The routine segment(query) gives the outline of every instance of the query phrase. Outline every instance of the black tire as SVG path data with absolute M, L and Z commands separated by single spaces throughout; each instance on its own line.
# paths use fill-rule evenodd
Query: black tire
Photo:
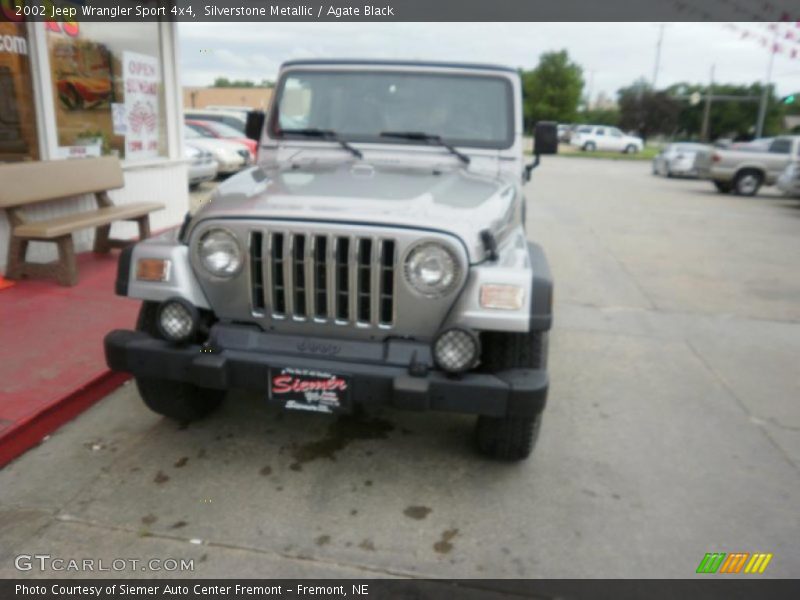
M 764 176 L 760 171 L 752 169 L 746 169 L 737 173 L 733 183 L 733 188 L 737 195 L 746 196 L 755 196 L 763 183 Z
M 727 193 L 725 194 L 732 192 L 733 186 L 731 182 L 720 181 L 714 180 L 713 182 L 718 192 L 723 193 Z
M 627 154 L 633 154 L 637 152 L 638 151 L 637 147 L 633 144 L 630 144 L 625 148 L 624 153 Z
M 583 145 L 582 150 L 587 152 L 591 152 L 596 150 L 596 144 L 593 142 L 588 142 Z
M 491 417 L 482 415 L 478 417 L 475 431 L 477 447 L 481 454 L 494 459 L 510 461 L 517 461 L 525 459 L 531 454 L 539 435 L 542 417 L 541 413 L 531 417 Z M 487 332 L 482 335 L 482 370 L 492 372 L 513 368 L 530 368 L 541 369 L 547 366 L 548 332 L 508 333 Z
M 226 395 L 226 391 L 203 388 L 191 384 L 158 378 L 144 378 L 138 377 L 136 381 L 137 388 L 146 406 L 154 412 L 182 423 L 198 420 L 206 416 L 219 407 Z M 136 330 L 145 332 L 152 336 L 160 338 L 156 325 L 158 304 L 153 302 L 144 302 L 140 310 Z

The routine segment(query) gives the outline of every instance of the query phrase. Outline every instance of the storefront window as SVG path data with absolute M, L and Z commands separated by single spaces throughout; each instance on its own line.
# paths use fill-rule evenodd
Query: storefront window
M 8 22 L 0 22 L 0 162 L 31 160 L 37 160 L 39 156 L 30 66 L 28 41 L 24 24 Z
M 157 23 L 48 23 L 47 34 L 60 157 L 93 156 L 112 154 L 128 160 L 150 159 L 167 155 L 165 100 L 163 76 L 161 72 L 161 41 Z

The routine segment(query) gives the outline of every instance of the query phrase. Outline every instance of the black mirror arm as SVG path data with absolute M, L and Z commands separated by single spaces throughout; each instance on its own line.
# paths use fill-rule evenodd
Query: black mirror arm
M 525 180 L 528 181 L 530 180 L 532 171 L 538 167 L 540 163 L 540 154 L 536 153 L 534 156 L 534 160 L 532 163 L 525 165 Z

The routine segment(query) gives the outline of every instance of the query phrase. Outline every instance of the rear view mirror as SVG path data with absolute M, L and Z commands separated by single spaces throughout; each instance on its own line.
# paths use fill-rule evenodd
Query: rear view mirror
M 536 123 L 534 130 L 534 155 L 541 155 L 556 154 L 558 150 L 558 140 L 557 123 L 549 121 L 541 121 Z
M 247 113 L 247 117 L 245 130 L 245 134 L 247 138 L 257 141 L 261 140 L 260 139 L 265 120 L 265 113 L 262 111 L 251 111 Z

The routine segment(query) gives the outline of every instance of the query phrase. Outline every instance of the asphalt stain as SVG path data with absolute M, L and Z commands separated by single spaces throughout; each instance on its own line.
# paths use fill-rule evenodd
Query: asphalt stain
M 316 538 L 315 543 L 319 546 L 323 546 L 331 542 L 331 536 L 327 535 L 320 535 L 320 536 Z
M 178 529 L 186 526 L 187 522 L 181 520 L 171 525 L 172 530 L 173 529 Z
M 359 545 L 359 548 L 370 551 L 375 551 L 375 547 L 372 541 L 368 539 L 364 539 Z
M 369 419 L 360 416 L 355 415 L 351 416 L 343 416 L 331 423 L 324 438 L 309 443 L 294 445 L 290 448 L 294 461 L 289 468 L 295 471 L 301 471 L 304 464 L 320 458 L 335 460 L 336 454 L 353 442 L 359 440 L 385 439 L 394 428 L 393 424 L 386 420 L 377 418 Z M 371 482 L 365 483 L 371 486 Z
M 373 482 L 370 480 L 366 480 L 364 483 L 365 486 L 369 487 L 373 485 Z
M 157 484 L 162 484 L 168 481 L 169 480 L 169 476 L 168 476 L 162 471 L 159 470 L 155 476 L 153 481 Z
M 206 450 L 205 448 L 201 448 L 198 452 L 197 454 L 197 458 L 205 458 L 207 454 Z
M 185 456 L 179 459 L 174 463 L 174 467 L 176 468 L 180 468 L 185 466 L 188 462 L 189 458 Z
M 358 514 L 358 510 L 356 509 L 351 509 L 350 514 L 352 516 L 354 516 Z
M 268 466 L 265 466 L 259 471 L 262 476 L 267 476 L 271 475 L 272 471 L 272 470 L 271 466 L 267 465 Z
M 149 514 L 143 517 L 142 516 L 141 522 L 146 525 L 151 525 L 157 521 L 157 517 L 153 514 Z
M 442 532 L 441 539 L 435 543 L 434 542 L 433 548 L 437 553 L 444 554 L 449 553 L 453 548 L 452 540 L 458 535 L 459 531 L 458 529 L 450 529 Z
M 276 489 L 276 491 L 283 491 L 283 486 L 277 486 Z
M 420 520 L 425 519 L 432 509 L 424 506 L 408 506 L 403 512 L 405 516 L 413 519 Z

